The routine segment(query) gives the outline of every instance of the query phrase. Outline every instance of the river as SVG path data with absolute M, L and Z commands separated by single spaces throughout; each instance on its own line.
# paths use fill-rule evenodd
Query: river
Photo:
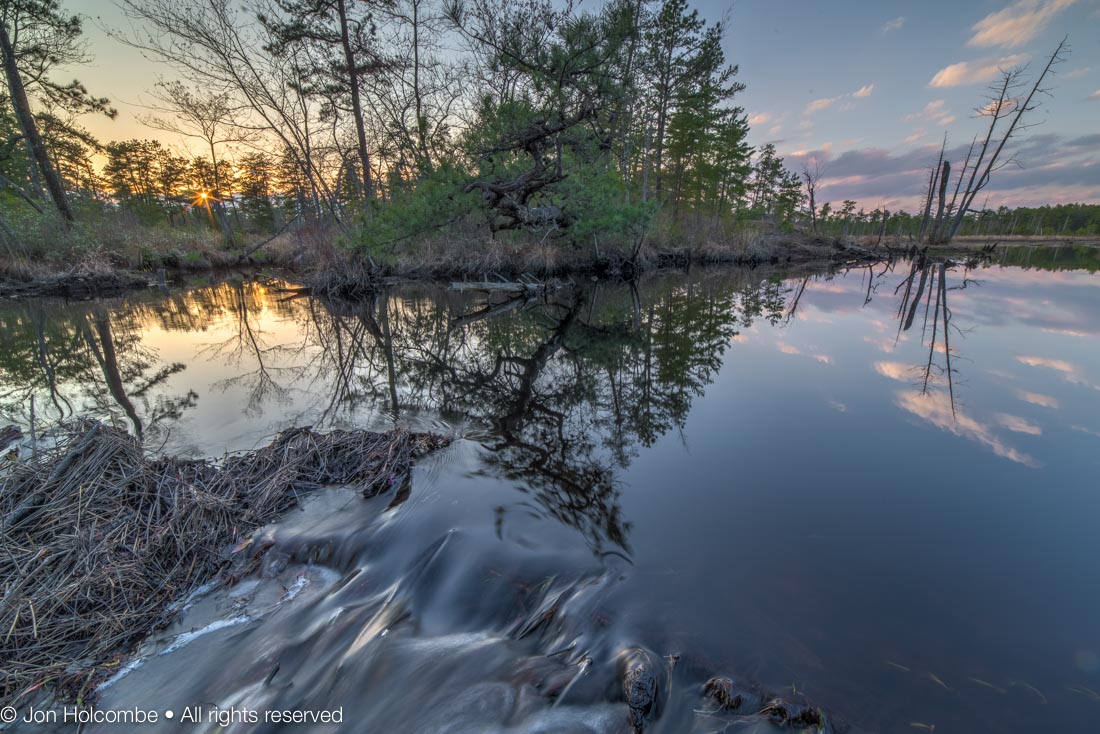
M 233 588 L 196 597 L 175 625 L 154 637 L 99 695 L 100 709 L 173 708 L 175 715 L 237 710 L 243 720 L 189 722 L 193 731 L 220 731 L 629 732 L 621 679 L 631 660 L 646 659 L 657 676 L 652 732 L 769 731 L 767 718 L 720 711 L 700 691 L 711 676 L 727 676 L 748 696 L 807 703 L 823 709 L 830 729 L 886 732 L 1093 731 L 1100 709 L 1100 584 L 1096 583 L 1100 508 L 1100 277 L 1071 250 L 1006 253 L 978 265 L 903 261 L 809 276 L 724 268 L 653 274 L 634 284 L 586 281 L 542 297 L 490 296 L 423 284 L 395 286 L 363 303 L 314 299 L 283 278 L 230 277 L 92 302 L 23 301 L 0 304 L 0 412 L 21 425 L 88 415 L 139 433 L 149 450 L 208 457 L 254 447 L 288 426 L 387 428 L 399 424 L 458 436 L 452 446 L 418 464 L 409 491 L 365 500 L 344 489 L 321 490 L 261 534 L 268 551 L 261 571 Z M 262 711 L 340 712 L 343 723 L 264 723 Z M 123 732 L 125 725 L 92 725 L 88 731 Z

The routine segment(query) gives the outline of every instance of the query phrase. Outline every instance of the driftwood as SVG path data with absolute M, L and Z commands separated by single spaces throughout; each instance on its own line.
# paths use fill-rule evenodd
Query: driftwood
M 461 291 L 474 290 L 478 291 L 531 294 L 557 291 L 564 286 L 561 282 L 556 280 L 545 282 L 497 282 L 491 281 L 469 282 L 453 282 L 449 285 L 451 290 Z

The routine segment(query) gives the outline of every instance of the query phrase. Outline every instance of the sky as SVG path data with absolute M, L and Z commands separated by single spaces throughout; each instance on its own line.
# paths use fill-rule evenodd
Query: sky
M 800 171 L 805 163 L 820 162 L 823 172 L 816 197 L 819 203 L 854 199 L 864 208 L 916 209 L 946 132 L 949 156 L 958 169 L 973 136 L 989 122 L 975 113 L 999 68 L 1028 64 L 1035 73 L 1066 34 L 1073 49 L 1049 85 L 1052 93 L 1030 119 L 1041 124 L 1020 137 L 1015 148 L 1020 165 L 999 170 L 986 190 L 989 207 L 1071 202 L 1100 203 L 1100 0 L 927 0 L 920 2 L 893 0 L 735 0 L 694 0 L 693 4 L 709 22 L 727 19 L 726 58 L 740 67 L 739 80 L 748 86 L 734 101 L 749 113 L 752 144 L 774 143 L 792 170 Z M 173 72 L 111 38 L 104 29 L 126 27 L 126 18 L 109 0 L 67 0 L 64 7 L 86 16 L 86 35 L 93 63 L 72 71 L 95 93 L 109 96 L 121 113 L 116 120 L 86 118 L 86 127 L 102 139 L 154 138 L 184 148 L 182 140 L 143 125 L 138 117 L 149 114 L 150 90 L 159 78 L 173 78 Z

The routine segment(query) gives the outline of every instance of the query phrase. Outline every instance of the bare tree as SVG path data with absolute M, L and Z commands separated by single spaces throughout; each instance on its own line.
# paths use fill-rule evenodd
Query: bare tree
M 809 200 L 809 209 L 811 217 L 811 223 L 813 231 L 817 232 L 816 190 L 820 180 L 824 172 L 824 166 L 818 158 L 815 156 L 808 161 L 804 163 L 802 173 L 805 183 Z
M 979 115 L 989 117 L 990 122 L 984 137 L 979 144 L 977 139 L 972 143 L 950 202 L 945 205 L 947 162 L 939 181 L 940 199 L 936 224 L 929 235 L 930 244 L 946 244 L 956 235 L 979 192 L 987 186 L 993 173 L 1010 164 L 1019 164 L 1014 157 L 1003 158 L 1005 148 L 1014 137 L 1038 123 L 1024 123 L 1025 115 L 1039 107 L 1038 95 L 1051 93 L 1043 84 L 1055 65 L 1065 60 L 1069 51 L 1068 36 L 1062 39 L 1033 83 L 1028 86 L 1024 79 L 1026 68 L 1022 67 L 1002 71 L 999 79 L 991 88 L 989 103 L 978 109 Z
M 224 145 L 249 141 L 252 137 L 236 123 L 237 111 L 228 94 L 221 92 L 190 88 L 179 80 L 167 82 L 157 82 L 155 96 L 159 104 L 150 106 L 154 111 L 165 113 L 167 117 L 148 115 L 140 118 L 143 123 L 156 129 L 200 140 L 209 154 L 217 194 L 224 191 L 222 163 L 218 151 Z
M 296 53 L 272 54 L 265 49 L 266 41 L 257 25 L 241 17 L 229 0 L 118 0 L 128 17 L 140 24 L 128 33 L 113 33 L 116 38 L 172 66 L 186 78 L 202 88 L 233 95 L 248 113 L 237 125 L 274 137 L 302 174 L 315 198 L 324 202 L 334 222 L 344 228 L 333 182 L 325 176 L 314 148 L 315 131 L 311 129 L 318 114 L 303 91 L 307 86 L 305 61 Z

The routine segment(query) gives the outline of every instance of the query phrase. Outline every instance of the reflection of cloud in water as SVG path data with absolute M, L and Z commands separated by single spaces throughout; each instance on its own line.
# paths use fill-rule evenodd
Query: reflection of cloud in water
M 1058 409 L 1061 405 L 1056 398 L 1042 394 L 1020 390 L 1015 392 L 1018 399 L 1028 403 L 1052 409 Z
M 997 423 L 1008 430 L 1015 432 L 1038 436 L 1042 434 L 1041 427 L 1021 417 L 1003 413 L 1000 413 L 995 416 Z
M 836 281 L 817 281 L 808 286 L 807 290 L 819 293 L 825 293 L 848 294 L 859 293 L 859 288 L 855 285 L 846 285 Z
M 777 342 L 776 348 L 782 353 L 790 355 L 795 355 L 808 356 L 821 363 L 826 364 L 831 364 L 832 360 L 830 356 L 823 354 L 809 354 L 796 347 L 785 342 Z
M 1092 336 L 1096 336 L 1096 334 L 1080 330 L 1065 328 L 1046 327 L 1041 330 L 1045 332 L 1074 337 L 1083 338 Z
M 1036 469 L 1040 465 L 1035 459 L 1006 445 L 994 434 L 989 426 L 957 410 L 953 413 L 948 395 L 923 393 L 915 391 L 902 391 L 897 394 L 897 403 L 901 408 L 941 429 L 954 435 L 974 441 L 991 449 L 996 455 Z
M 876 347 L 879 351 L 890 354 L 895 352 L 897 347 L 894 339 L 883 337 L 878 338 L 874 337 L 864 337 L 863 341 Z
M 1063 377 L 1066 382 L 1096 390 L 1100 390 L 1100 386 L 1092 382 L 1082 375 L 1078 366 L 1063 360 L 1022 355 L 1016 356 L 1016 360 L 1024 364 L 1035 367 L 1045 367 L 1063 373 Z
M 912 366 L 897 362 L 876 362 L 873 367 L 878 373 L 890 379 L 901 381 L 910 381 L 914 376 Z
M 1044 367 L 1058 371 L 1068 373 L 1073 373 L 1077 370 L 1076 366 L 1062 360 L 1032 356 L 1023 355 L 1019 355 L 1015 358 L 1023 364 L 1035 367 Z

